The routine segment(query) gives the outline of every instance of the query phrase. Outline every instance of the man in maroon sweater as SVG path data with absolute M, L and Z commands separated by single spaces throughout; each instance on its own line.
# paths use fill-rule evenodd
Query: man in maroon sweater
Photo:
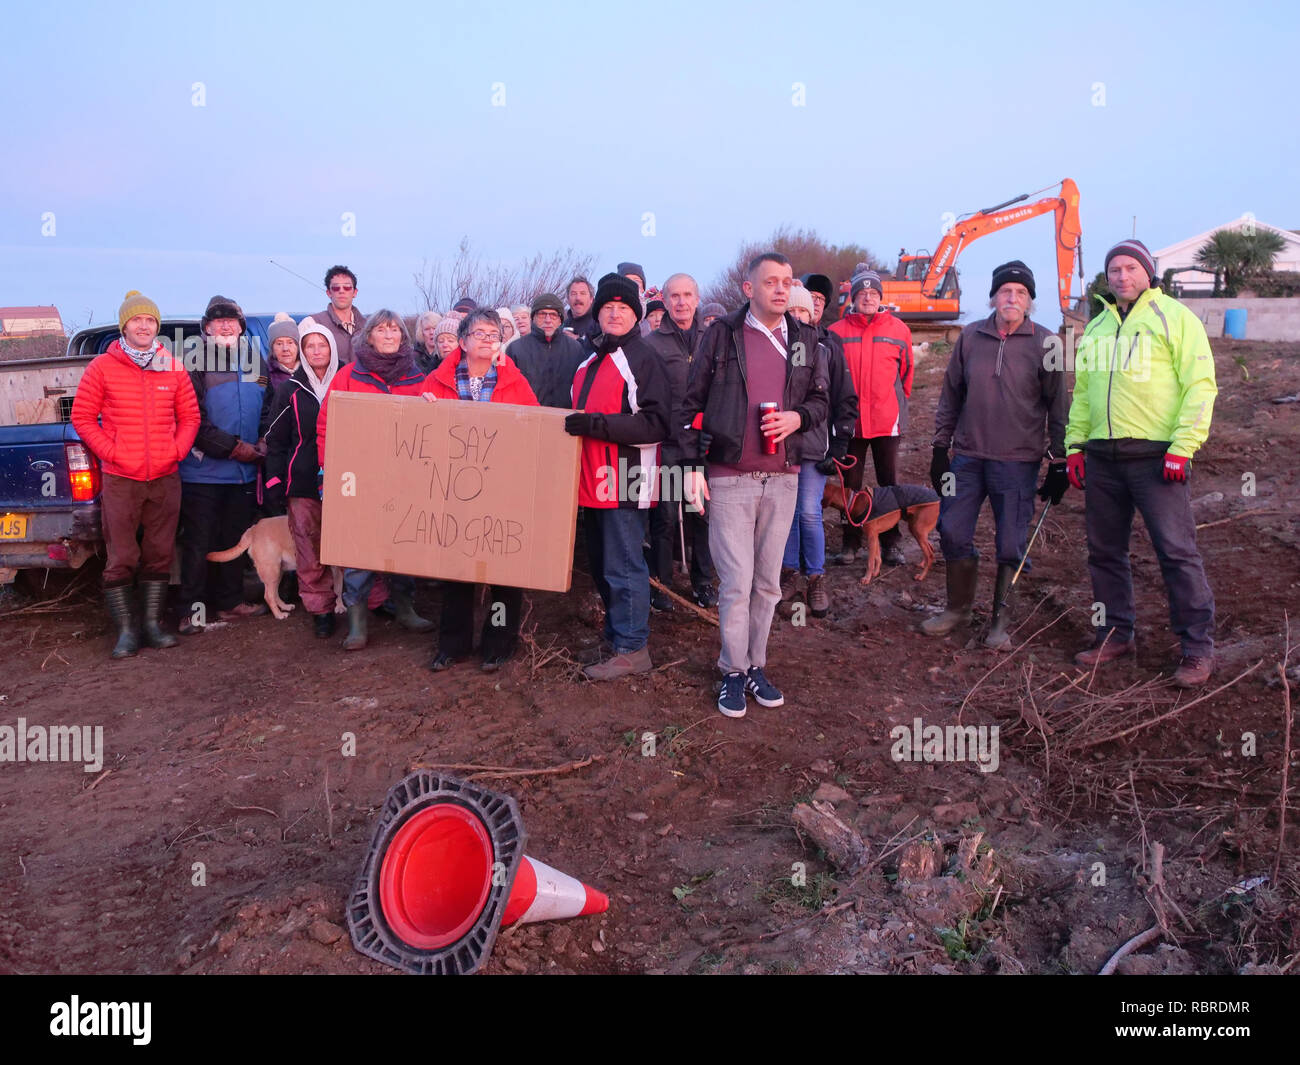
M 745 716 L 747 691 L 763 707 L 783 706 L 784 696 L 765 676 L 767 640 L 780 589 L 780 567 L 795 508 L 800 464 L 804 457 L 821 458 L 815 439 L 828 414 L 827 356 L 814 328 L 785 313 L 793 278 L 788 259 L 770 251 L 750 262 L 742 289 L 750 302 L 710 325 L 695 356 L 682 411 L 678 442 L 687 459 L 707 461 L 707 475 L 697 468 L 684 477 L 686 500 L 698 509 L 709 506 L 710 549 L 720 579 L 719 612 L 722 646 L 718 664 L 724 676 L 717 708 L 728 717 Z M 760 406 L 776 404 L 760 417 Z

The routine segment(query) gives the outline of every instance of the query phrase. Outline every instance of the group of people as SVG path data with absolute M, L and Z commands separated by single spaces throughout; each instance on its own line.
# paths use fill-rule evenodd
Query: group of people
M 412 335 L 396 311 L 359 312 L 356 276 L 344 265 L 326 271 L 327 308 L 299 322 L 280 314 L 268 329 L 269 359 L 262 360 L 237 302 L 213 296 L 202 318 L 199 356 L 179 360 L 160 342 L 161 313 L 141 292 L 129 292 L 119 310 L 120 337 L 88 366 L 74 401 L 72 423 L 102 464 L 106 603 L 117 630 L 114 659 L 177 643 L 162 620 L 177 528 L 181 529 L 178 632 L 194 635 L 216 617 L 231 622 L 267 612 L 244 599 L 242 561 L 209 562 L 209 554 L 228 549 L 261 515 L 286 515 L 296 558 L 300 599 L 321 639 L 335 633 L 336 581 L 319 559 L 329 393 L 344 391 L 567 408 L 564 429 L 582 440 L 578 499 L 590 571 L 605 610 L 602 640 L 583 672 L 597 682 L 648 671 L 651 611 L 672 611 L 674 557 L 682 557 L 697 604 L 718 609 L 721 637 L 717 708 L 728 717 L 743 717 L 750 697 L 765 708 L 784 705 L 784 694 L 766 674 L 768 637 L 777 605 L 801 584 L 814 617 L 830 611 L 822 501 L 827 476 L 841 476 L 850 492 L 864 491 L 865 458 L 871 454 L 877 487 L 894 485 L 913 381 L 913 341 L 906 325 L 883 304 L 883 278 L 863 264 L 854 272 L 844 312 L 833 323 L 837 286 L 823 273 L 794 274 L 785 256 L 768 251 L 747 264 L 741 307 L 702 304 L 695 278 L 678 272 L 651 290 L 638 263 L 625 262 L 593 284 L 575 277 L 564 295 L 540 293 L 528 307 L 481 307 L 466 296 L 446 314 L 422 313 Z M 1112 247 L 1105 262 L 1111 292 L 1077 347 L 1072 401 L 1056 335 L 1033 321 L 1034 274 L 1019 260 L 993 271 L 989 316 L 964 328 L 949 358 L 936 417 L 931 478 L 941 499 L 940 537 L 947 575 L 947 607 L 920 627 L 940 637 L 972 622 L 978 564 L 974 531 L 985 498 L 994 514 L 998 566 L 987 646 L 1010 646 L 1011 593 L 1024 560 L 1040 467 L 1049 464 L 1039 497 L 1058 504 L 1069 486 L 1085 491 L 1088 561 L 1096 600 L 1104 606 L 1094 643 L 1076 659 L 1090 669 L 1133 652 L 1135 616 L 1128 552 L 1133 510 L 1141 510 L 1160 562 L 1183 655 L 1174 679 L 1186 687 L 1205 683 L 1213 667 L 1213 601 L 1195 542 L 1187 477 L 1190 459 L 1206 438 L 1216 389 L 1212 355 L 1198 318 L 1155 286 L 1155 264 L 1140 241 Z M 411 576 L 348 568 L 341 575 L 348 651 L 367 646 L 369 613 L 382 607 L 410 631 L 438 633 L 431 669 L 443 671 L 473 654 L 475 585 L 442 580 L 439 622 L 418 616 Z M 477 649 L 485 670 L 498 669 L 516 650 L 523 596 L 518 588 L 492 587 Z M 845 524 L 841 562 L 861 557 L 861 529 Z M 896 529 L 880 537 L 884 562 L 903 562 Z

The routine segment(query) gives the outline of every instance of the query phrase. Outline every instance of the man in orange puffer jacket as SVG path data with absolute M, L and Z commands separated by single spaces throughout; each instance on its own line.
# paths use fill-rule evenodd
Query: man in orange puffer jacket
M 188 374 L 159 341 L 160 314 L 155 304 L 137 291 L 129 291 L 119 310 L 120 338 L 89 364 L 78 386 L 71 414 L 72 426 L 104 467 L 101 509 L 107 556 L 103 582 L 107 606 L 119 633 L 112 658 L 136 655 L 141 633 L 132 616 L 132 585 L 138 565 L 141 589 L 143 636 L 150 647 L 172 647 L 178 640 L 159 626 L 173 558 L 181 495 L 178 465 L 195 441 L 200 422 L 197 399 Z M 137 530 L 143 525 L 143 538 L 137 544 Z
M 859 419 L 847 453 L 857 461 L 844 475 L 847 486 L 855 490 L 862 488 L 866 453 L 871 450 L 878 486 L 897 485 L 896 466 L 901 433 L 905 429 L 913 376 L 912 335 L 905 322 L 880 307 L 884 289 L 878 274 L 862 265 L 855 271 L 852 281 L 849 313 L 828 328 L 842 340 L 844 355 L 859 398 Z M 904 563 L 898 528 L 880 534 L 884 562 L 894 566 Z M 861 548 L 862 531 L 847 523 L 843 525 L 841 563 L 851 563 Z

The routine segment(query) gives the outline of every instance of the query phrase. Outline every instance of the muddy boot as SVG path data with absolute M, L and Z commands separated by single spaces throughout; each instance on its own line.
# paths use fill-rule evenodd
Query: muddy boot
M 144 639 L 148 646 L 157 649 L 170 648 L 178 643 L 178 637 L 164 631 L 160 623 L 168 589 L 168 580 L 141 580 L 143 622 L 142 627 Z
M 108 611 L 118 631 L 118 638 L 111 654 L 112 659 L 119 659 L 136 655 L 139 648 L 139 634 L 132 619 L 132 585 L 120 585 L 105 589 L 105 598 Z
M 418 633 L 425 633 L 433 631 L 436 626 L 433 622 L 418 615 L 415 611 L 410 591 L 395 588 L 390 591 L 390 599 L 395 609 L 394 617 L 398 624 L 408 631 Z
M 367 644 L 368 607 L 363 599 L 351 605 L 347 608 L 348 632 L 342 646 L 344 650 L 357 650 L 364 649 Z
M 816 574 L 808 576 L 807 585 L 807 599 L 810 612 L 815 618 L 824 618 L 829 612 L 830 602 L 824 574 Z
M 952 560 L 946 563 L 947 597 L 947 607 L 943 612 L 922 622 L 920 628 L 923 633 L 934 636 L 945 636 L 959 626 L 970 623 L 978 572 L 978 558 Z
M 843 565 L 852 565 L 855 560 L 860 561 L 868 554 L 862 547 L 862 531 L 860 527 L 852 525 L 845 520 L 841 525 L 842 533 L 842 550 L 836 557 L 836 563 Z
M 1014 594 L 1012 581 L 1016 567 L 1008 565 L 999 565 L 997 573 L 993 601 L 992 624 L 983 642 L 986 647 L 999 650 L 1006 650 L 1011 648 L 1011 638 L 1009 628 L 1011 621 L 1011 608 Z
M 793 615 L 795 603 L 801 599 L 798 580 L 799 574 L 797 570 L 792 568 L 782 567 L 780 574 L 780 582 L 781 596 L 777 609 L 781 617 L 789 618 Z

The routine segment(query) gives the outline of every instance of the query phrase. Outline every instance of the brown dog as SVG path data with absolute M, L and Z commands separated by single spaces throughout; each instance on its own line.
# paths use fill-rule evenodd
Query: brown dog
M 904 521 L 922 551 L 922 562 L 913 578 L 917 581 L 923 581 L 934 564 L 935 552 L 929 541 L 929 535 L 937 526 L 940 508 L 939 497 L 931 488 L 918 485 L 900 485 L 859 490 L 856 494 L 850 489 L 852 508 L 846 506 L 845 489 L 838 477 L 832 476 L 826 482 L 822 503 L 843 513 L 855 524 L 867 520 L 862 527 L 868 551 L 868 568 L 860 583 L 867 586 L 879 573 L 883 563 L 879 535 Z
M 296 571 L 296 553 L 286 515 L 262 519 L 249 528 L 235 546 L 225 551 L 209 552 L 206 557 L 211 562 L 229 562 L 248 550 L 264 589 L 265 601 L 276 619 L 283 620 L 295 607 L 282 601 L 278 591 L 281 574 L 285 571 Z M 338 567 L 331 567 L 336 598 L 335 613 L 345 612 L 342 600 L 342 570 Z

